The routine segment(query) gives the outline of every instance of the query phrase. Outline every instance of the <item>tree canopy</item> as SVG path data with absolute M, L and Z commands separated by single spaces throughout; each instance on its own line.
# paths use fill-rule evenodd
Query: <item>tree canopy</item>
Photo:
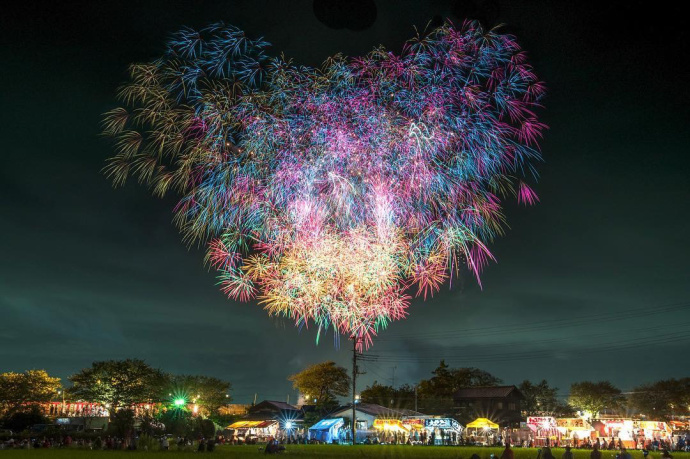
M 198 405 L 201 412 L 204 416 L 209 416 L 215 414 L 221 406 L 230 403 L 231 399 L 229 393 L 231 389 L 231 385 L 229 382 L 213 377 L 197 375 L 170 375 L 167 384 L 169 397 L 174 399 L 181 398 L 188 402 Z
M 153 368 L 140 359 L 126 359 L 94 362 L 91 367 L 82 370 L 69 378 L 73 385 L 67 392 L 74 398 L 91 402 L 96 402 L 114 407 L 125 406 L 130 406 L 135 404 L 156 402 L 162 400 L 167 381 L 167 377 L 161 370 Z
M 316 398 L 316 404 L 321 407 L 332 406 L 336 405 L 337 401 L 336 397 L 349 395 L 351 381 L 346 369 L 337 365 L 332 361 L 329 361 L 321 363 L 315 364 L 296 374 L 290 375 L 287 379 L 293 383 L 293 387 L 311 399 Z
M 658 419 L 670 419 L 676 416 L 686 416 L 690 414 L 690 378 L 662 380 L 654 383 L 641 385 L 633 389 L 631 396 L 630 402 L 633 408 L 648 417 Z
M 524 398 L 521 405 L 523 411 L 528 416 L 548 416 L 565 417 L 569 416 L 573 413 L 573 409 L 568 405 L 557 398 L 558 388 L 550 387 L 547 381 L 543 379 L 540 383 L 535 384 L 525 379 L 518 387 Z
M 418 388 L 419 404 L 425 411 L 435 414 L 452 414 L 453 400 L 453 396 L 459 389 L 468 387 L 495 386 L 503 383 L 500 379 L 483 370 L 473 367 L 455 368 L 451 368 L 446 364 L 444 360 L 441 360 L 439 366 L 431 372 L 433 376 L 429 379 L 420 381 Z
M 43 402 L 52 400 L 58 393 L 61 387 L 61 382 L 60 378 L 52 377 L 44 370 L 28 370 L 22 373 L 9 372 L 0 374 L 0 403 L 3 411 L 13 410 L 22 405 L 29 404 L 36 402 Z
M 406 384 L 402 385 L 397 388 L 387 385 L 383 385 L 375 381 L 372 385 L 361 391 L 360 396 L 362 402 L 367 403 L 373 403 L 392 408 L 397 408 L 414 409 L 414 387 Z
M 569 403 L 574 408 L 589 412 L 592 417 L 597 417 L 602 410 L 615 410 L 624 405 L 625 399 L 620 390 L 608 381 L 601 381 L 597 382 L 583 381 L 584 382 L 573 383 L 570 390 Z

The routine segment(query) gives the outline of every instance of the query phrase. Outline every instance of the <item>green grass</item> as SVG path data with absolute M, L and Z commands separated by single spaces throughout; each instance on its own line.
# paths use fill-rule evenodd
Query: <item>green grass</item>
M 277 457 L 299 457 L 350 458 L 354 457 L 363 458 L 442 458 L 469 459 L 472 454 L 476 453 L 483 459 L 489 459 L 492 453 L 499 459 L 503 448 L 402 446 L 378 445 L 341 446 L 335 445 L 286 445 L 286 453 Z M 198 452 L 158 451 L 153 452 L 137 451 L 95 451 L 72 448 L 68 449 L 8 450 L 0 450 L 0 459 L 11 458 L 80 459 L 99 458 L 108 459 L 149 456 L 157 457 L 168 456 L 178 459 L 190 458 L 199 458 Z M 212 453 L 204 453 L 226 458 L 266 457 L 257 446 L 222 446 Z M 515 459 L 537 459 L 537 448 L 514 448 Z M 573 450 L 575 459 L 589 459 L 589 450 Z M 602 459 L 615 459 L 616 451 L 602 451 Z M 681 453 L 673 452 L 674 459 L 690 459 L 690 453 Z M 555 448 L 551 450 L 557 459 L 561 458 L 563 450 Z M 642 453 L 638 451 L 630 451 L 634 459 L 643 459 Z M 661 459 L 661 453 L 650 453 L 647 459 Z

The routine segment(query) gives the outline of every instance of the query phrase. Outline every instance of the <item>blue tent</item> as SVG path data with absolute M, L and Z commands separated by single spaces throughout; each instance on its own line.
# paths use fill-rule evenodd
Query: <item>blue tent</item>
M 311 439 L 326 443 L 331 443 L 335 440 L 339 440 L 339 432 L 344 424 L 343 418 L 333 418 L 329 419 L 324 419 L 309 428 L 309 435 Z

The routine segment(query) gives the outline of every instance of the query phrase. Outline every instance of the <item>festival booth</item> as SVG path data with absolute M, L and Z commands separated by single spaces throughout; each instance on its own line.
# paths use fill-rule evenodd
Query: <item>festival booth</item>
M 460 439 L 462 431 L 462 427 L 455 419 L 449 418 L 428 418 L 424 420 L 424 427 L 431 435 L 433 432 L 434 444 L 439 445 L 457 445 Z
M 557 427 L 561 435 L 564 444 L 578 448 L 582 442 L 592 438 L 594 430 L 591 424 L 582 418 L 561 418 L 556 419 Z
M 425 444 L 429 442 L 433 433 L 434 444 L 441 445 L 457 445 L 460 441 L 463 428 L 455 419 L 449 418 L 425 417 L 411 417 L 404 417 L 401 421 L 403 425 L 409 432 L 409 437 L 412 444 Z
M 225 430 L 230 432 L 230 436 L 235 436 L 239 442 L 249 443 L 256 441 L 262 442 L 267 441 L 269 437 L 275 437 L 279 427 L 278 421 L 274 420 L 266 420 L 264 421 L 238 421 L 228 426 Z
M 632 419 L 627 419 L 615 418 L 613 419 L 600 419 L 592 423 L 593 428 L 596 430 L 600 437 L 609 442 L 613 439 L 617 447 L 618 445 L 618 440 L 620 440 L 623 446 L 627 448 L 634 449 L 636 445 L 633 438 L 634 428 L 634 424 Z
M 402 420 L 394 418 L 378 418 L 374 420 L 373 428 L 376 432 L 380 442 L 389 444 L 396 443 L 405 443 L 410 434 L 410 426 L 403 424 Z
M 657 421 L 637 421 L 633 423 L 636 429 L 637 441 L 643 445 L 648 441 L 654 441 L 654 439 L 661 440 L 672 441 L 673 429 L 670 425 L 665 422 Z
M 535 446 L 553 446 L 560 445 L 562 435 L 559 429 L 555 417 L 542 416 L 544 417 L 527 417 L 527 426 L 532 433 Z
M 493 440 L 498 433 L 499 429 L 499 425 L 486 418 L 478 418 L 466 425 L 466 435 L 470 438 L 474 438 L 474 443 L 479 444 L 488 445 L 493 444 Z
M 329 419 L 323 419 L 309 428 L 309 439 L 324 443 L 332 443 L 340 441 L 343 427 L 344 427 L 344 418 L 331 418 Z
M 684 433 L 690 430 L 690 423 L 688 422 L 676 420 L 672 420 L 668 423 L 674 434 L 677 434 Z

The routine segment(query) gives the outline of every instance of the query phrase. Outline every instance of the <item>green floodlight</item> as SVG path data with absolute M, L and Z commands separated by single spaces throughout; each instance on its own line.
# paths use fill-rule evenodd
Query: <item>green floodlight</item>
M 184 398 L 176 398 L 173 403 L 177 407 L 182 407 L 186 405 L 186 402 Z

